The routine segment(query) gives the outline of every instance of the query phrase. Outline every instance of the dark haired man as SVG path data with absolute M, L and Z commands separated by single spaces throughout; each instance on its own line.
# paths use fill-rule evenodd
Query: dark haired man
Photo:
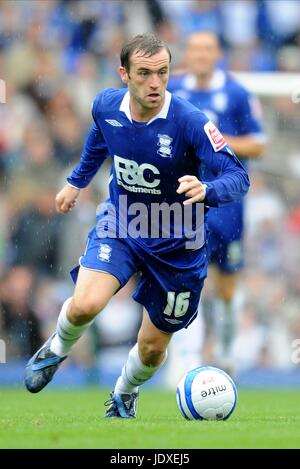
M 182 210 L 190 205 L 192 217 L 203 204 L 216 206 L 241 197 L 247 192 L 249 185 L 247 173 L 217 130 L 202 113 L 188 103 L 166 91 L 169 75 L 170 53 L 166 45 L 152 33 L 136 36 L 125 45 L 121 53 L 120 76 L 129 89 L 106 89 L 97 95 L 92 108 L 94 123 L 87 138 L 80 162 L 67 180 L 67 185 L 57 194 L 56 201 L 58 213 L 67 213 L 74 207 L 80 191 L 87 186 L 107 156 L 112 155 L 113 160 L 110 181 L 110 198 L 97 216 L 97 224 L 89 234 L 85 253 L 80 259 L 80 267 L 71 271 L 76 284 L 73 296 L 65 302 L 60 313 L 55 333 L 28 363 L 25 374 L 25 385 L 30 392 L 38 392 L 50 381 L 61 362 L 66 358 L 71 348 L 114 294 L 139 270 L 142 274 L 133 298 L 145 307 L 136 345 L 131 350 L 110 399 L 106 417 L 132 418 L 136 416 L 136 402 L 139 386 L 148 380 L 165 362 L 167 346 L 174 332 L 189 325 L 196 316 L 200 294 L 206 274 L 207 260 L 204 238 L 194 245 L 183 226 Z M 167 227 L 158 216 L 155 222 L 152 212 L 159 207 L 163 215 L 175 209 Z M 207 166 L 216 176 L 216 180 L 206 183 L 204 178 Z M 134 218 L 138 211 L 142 215 Z

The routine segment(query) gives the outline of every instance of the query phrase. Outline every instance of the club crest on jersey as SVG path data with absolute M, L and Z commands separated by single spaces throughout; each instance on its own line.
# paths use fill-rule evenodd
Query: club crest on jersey
M 227 144 L 222 134 L 221 133 L 215 126 L 215 125 L 210 121 L 204 125 L 204 130 L 209 139 L 212 146 L 215 152 L 217 152 L 226 146 Z
M 102 261 L 107 262 L 111 261 L 110 260 L 112 248 L 107 244 L 105 244 L 101 243 L 99 247 L 98 252 L 97 258 Z
M 172 157 L 172 153 L 171 152 L 172 148 L 171 144 L 173 140 L 174 139 L 165 134 L 158 134 L 158 141 L 157 146 L 158 144 L 159 148 L 157 151 L 158 154 L 162 157 Z

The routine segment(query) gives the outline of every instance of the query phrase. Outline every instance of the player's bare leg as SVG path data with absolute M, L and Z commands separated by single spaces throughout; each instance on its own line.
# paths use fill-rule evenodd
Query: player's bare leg
M 146 310 L 144 310 L 143 319 L 138 335 L 138 342 L 137 340 L 139 355 L 141 360 L 146 366 L 151 367 L 156 367 L 161 366 L 162 362 L 166 360 L 166 353 L 167 347 L 172 337 L 172 333 L 167 333 L 160 330 L 152 323 Z
M 111 417 L 134 418 L 136 415 L 136 402 L 139 386 L 143 384 L 151 378 L 165 362 L 167 357 L 167 347 L 173 334 L 163 332 L 154 326 L 149 317 L 148 313 L 144 309 L 143 320 L 138 335 L 138 340 L 136 345 L 130 350 L 127 361 L 122 370 L 121 376 L 118 379 L 114 391 L 111 395 L 111 399 L 108 403 L 110 407 L 106 413 L 106 417 Z
M 28 362 L 25 373 L 25 384 L 28 390 L 34 393 L 38 392 L 46 386 L 51 380 L 58 367 L 67 356 L 71 349 L 89 326 L 98 313 L 105 307 L 107 303 L 120 286 L 119 281 L 111 274 L 80 268 L 73 297 L 65 301 L 60 312 L 57 323 L 56 331 Z
M 103 310 L 107 303 L 118 289 L 120 285 L 118 280 L 111 274 L 80 268 L 74 292 L 73 297 L 66 301 L 61 311 L 58 321 L 57 333 L 52 342 L 51 346 L 51 350 L 58 355 L 63 355 L 67 354 L 83 333 L 89 326 L 98 313 Z

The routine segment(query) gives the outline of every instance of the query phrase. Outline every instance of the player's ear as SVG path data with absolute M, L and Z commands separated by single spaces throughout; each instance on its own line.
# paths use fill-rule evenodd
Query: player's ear
M 119 72 L 121 79 L 123 83 L 128 84 L 129 80 L 129 78 L 128 73 L 125 67 L 120 66 L 119 68 Z

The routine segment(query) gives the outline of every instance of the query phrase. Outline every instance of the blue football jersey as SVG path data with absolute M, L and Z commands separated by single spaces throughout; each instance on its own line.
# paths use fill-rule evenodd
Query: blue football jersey
M 115 216 L 118 222 L 118 229 L 128 226 L 139 210 L 143 212 L 144 222 L 151 226 L 153 219 L 151 212 L 154 204 L 181 204 L 186 199 L 185 195 L 176 193 L 179 185 L 178 178 L 187 175 L 194 175 L 207 185 L 204 205 L 217 207 L 223 204 L 239 199 L 248 191 L 249 183 L 247 172 L 228 146 L 219 131 L 209 119 L 194 106 L 181 98 L 166 92 L 164 106 L 158 114 L 146 123 L 134 122 L 131 117 L 129 105 L 129 93 L 127 89 L 106 89 L 97 96 L 92 107 L 94 123 L 89 133 L 78 165 L 67 179 L 68 183 L 77 188 L 86 188 L 106 157 L 112 156 L 111 176 L 109 184 L 110 200 L 106 204 L 115 208 Z M 128 242 L 138 243 L 145 250 L 155 253 L 182 247 L 186 240 L 184 234 L 180 237 L 151 236 L 151 232 L 148 237 L 142 237 L 133 240 L 128 236 Z M 126 200 L 126 217 L 120 213 L 120 202 Z M 213 173 L 214 178 L 207 177 Z

